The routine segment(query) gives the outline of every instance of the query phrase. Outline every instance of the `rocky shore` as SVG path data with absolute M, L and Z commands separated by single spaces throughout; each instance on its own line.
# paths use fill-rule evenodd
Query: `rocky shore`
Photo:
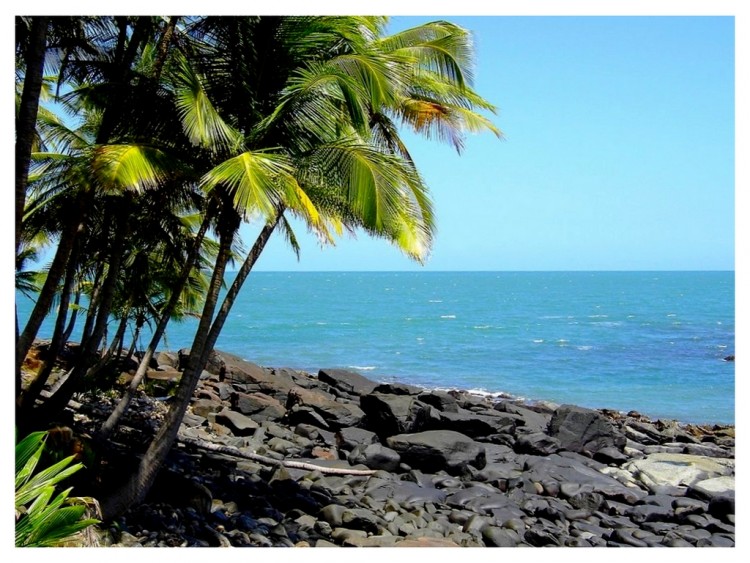
M 431 391 L 399 383 L 379 384 L 351 371 L 325 369 L 314 375 L 283 368 L 264 368 L 219 351 L 213 355 L 184 420 L 179 441 L 146 503 L 130 511 L 107 529 L 101 544 L 117 546 L 215 546 L 410 547 L 616 546 L 731 547 L 735 545 L 735 427 L 681 425 L 673 421 L 651 420 L 634 412 L 626 414 L 561 405 L 522 402 L 506 397 L 482 397 L 459 391 Z M 163 353 L 158 356 L 159 367 L 149 372 L 148 393 L 139 397 L 112 443 L 143 448 L 166 408 L 169 387 L 180 375 L 180 355 Z M 73 422 L 84 429 L 109 413 L 117 399 L 99 396 L 82 400 Z

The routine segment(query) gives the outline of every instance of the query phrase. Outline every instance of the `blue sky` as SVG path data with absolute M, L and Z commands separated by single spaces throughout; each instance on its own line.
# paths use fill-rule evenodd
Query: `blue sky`
M 731 14 L 727 16 L 490 16 L 431 15 L 392 17 L 392 32 L 438 18 L 456 22 L 474 33 L 477 63 L 475 89 L 499 108 L 493 122 L 506 134 L 503 141 L 488 133 L 469 137 L 462 156 L 449 147 L 405 133 L 408 146 L 431 191 L 435 205 L 438 229 L 431 257 L 423 267 L 411 261 L 388 243 L 361 235 L 339 239 L 336 246 L 323 248 L 299 226 L 302 254 L 299 262 L 280 237 L 274 237 L 256 266 L 258 270 L 722 270 L 735 269 L 735 150 L 735 34 L 739 48 L 743 35 L 735 32 L 735 23 L 744 25 L 743 2 L 681 2 L 679 6 L 655 0 L 647 4 L 566 2 L 497 3 L 498 13 L 642 13 Z M 377 13 L 398 13 L 405 4 L 384 2 L 371 6 L 366 2 L 357 9 Z M 159 2 L 163 12 L 203 13 L 201 5 Z M 351 13 L 351 3 L 324 2 L 316 5 L 316 13 Z M 309 13 L 309 7 L 279 0 L 272 13 Z M 244 240 L 250 246 L 258 228 L 243 227 Z M 93 13 L 98 4 L 81 2 L 80 13 Z M 427 14 L 425 3 L 413 0 L 414 13 Z M 470 0 L 462 9 L 476 11 Z M 439 11 L 440 1 L 426 6 Z M 154 11 L 148 3 L 139 12 Z
M 320 248 L 315 238 L 302 236 L 302 255 L 299 263 L 279 237 L 269 245 L 256 268 L 265 270 L 734 270 L 734 123 L 734 21 L 733 17 L 519 16 L 446 16 L 392 17 L 393 32 L 433 19 L 448 19 L 474 32 L 477 62 L 475 89 L 500 109 L 493 119 L 506 135 L 503 141 L 488 133 L 470 137 L 461 156 L 446 145 L 405 134 L 409 148 L 434 197 L 438 229 L 431 258 L 424 267 L 413 263 L 387 242 L 362 236 L 340 239 L 335 247 Z M 247 227 L 245 239 L 251 242 L 255 233 Z

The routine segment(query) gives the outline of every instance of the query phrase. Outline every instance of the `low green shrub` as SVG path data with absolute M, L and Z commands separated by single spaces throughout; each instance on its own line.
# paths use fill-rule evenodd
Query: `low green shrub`
M 25 437 L 15 448 L 16 465 L 15 482 L 15 547 L 48 547 L 68 545 L 80 545 L 82 541 L 82 532 L 99 521 L 85 516 L 90 507 L 96 504 L 93 499 L 69 496 L 72 487 L 58 492 L 57 485 L 83 467 L 81 463 L 73 463 L 75 456 L 70 456 L 48 467 L 36 471 L 45 446 L 47 432 L 35 432 Z

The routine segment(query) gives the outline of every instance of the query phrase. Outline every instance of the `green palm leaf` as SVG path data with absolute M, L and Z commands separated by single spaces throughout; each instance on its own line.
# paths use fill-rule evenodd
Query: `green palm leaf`
M 242 136 L 222 119 L 209 98 L 204 86 L 203 81 L 184 57 L 179 57 L 175 74 L 176 84 L 176 106 L 186 135 L 193 144 L 216 151 L 222 148 L 229 148 L 238 147 L 242 140 Z
M 280 185 L 290 177 L 291 167 L 283 156 L 268 153 L 247 151 L 223 162 L 205 174 L 201 180 L 201 185 L 208 193 L 219 185 L 224 185 L 232 196 L 236 210 L 246 216 L 259 212 L 267 218 L 275 217 L 276 206 L 282 199 Z
M 408 255 L 420 261 L 426 258 L 430 250 L 434 228 L 434 219 L 431 202 L 427 194 L 427 190 L 413 166 L 403 158 L 382 152 L 372 146 L 355 139 L 349 139 L 323 146 L 316 152 L 310 170 L 320 175 L 319 182 L 341 190 L 348 206 L 353 214 L 346 218 L 371 234 L 389 239 Z
M 140 192 L 158 187 L 167 180 L 170 175 L 180 168 L 178 164 L 164 152 L 156 148 L 148 146 L 135 144 L 124 144 L 120 145 L 101 145 L 93 149 L 91 157 L 91 168 L 97 183 L 105 193 L 119 193 L 123 191 L 133 191 Z
M 403 31 L 382 39 L 377 42 L 378 47 L 385 52 L 411 58 L 418 66 L 430 70 L 462 87 L 473 83 L 473 71 L 472 67 L 473 53 L 473 46 L 470 34 L 461 27 L 446 21 L 436 21 Z

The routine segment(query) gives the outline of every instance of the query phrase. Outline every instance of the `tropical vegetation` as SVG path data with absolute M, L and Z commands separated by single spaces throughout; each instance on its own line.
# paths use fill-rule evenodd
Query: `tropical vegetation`
M 447 143 L 460 152 L 467 132 L 501 133 L 483 113 L 495 108 L 472 89 L 474 56 L 470 33 L 455 24 L 439 20 L 387 36 L 388 18 L 347 16 L 73 17 L 16 17 L 16 277 L 19 290 L 34 293 L 35 305 L 23 327 L 16 318 L 16 419 L 22 434 L 53 423 L 85 382 L 102 378 L 135 353 L 134 343 L 145 324 L 151 327 L 151 339 L 139 357 L 139 365 L 118 406 L 99 431 L 99 440 L 112 435 L 141 382 L 170 321 L 183 315 L 198 315 L 199 322 L 187 362 L 166 418 L 129 479 L 101 502 L 104 518 L 112 518 L 144 498 L 170 449 L 197 382 L 238 294 L 272 235 L 279 233 L 298 254 L 300 250 L 290 217 L 330 245 L 345 233 L 359 231 L 387 240 L 419 263 L 428 259 L 437 226 L 429 191 L 400 133 L 405 129 Z M 76 323 L 83 323 L 77 358 L 52 396 L 43 394 L 56 360 Z M 21 367 L 47 316 L 54 318 L 54 328 L 43 364 L 27 380 Z M 52 258 L 40 271 L 29 271 L 30 259 L 45 248 Z M 258 234 L 253 242 L 239 239 L 242 223 L 257 224 Z M 240 267 L 229 285 L 226 274 L 235 262 Z
M 82 463 L 73 463 L 75 456 L 68 456 L 45 468 L 38 469 L 42 455 L 45 451 L 46 432 L 33 432 L 16 444 L 15 451 L 16 464 L 15 475 L 15 547 L 51 547 L 82 544 L 82 532 L 100 520 L 84 517 L 95 504 L 94 500 L 69 496 L 73 487 L 58 492 L 57 486 L 82 468 Z

